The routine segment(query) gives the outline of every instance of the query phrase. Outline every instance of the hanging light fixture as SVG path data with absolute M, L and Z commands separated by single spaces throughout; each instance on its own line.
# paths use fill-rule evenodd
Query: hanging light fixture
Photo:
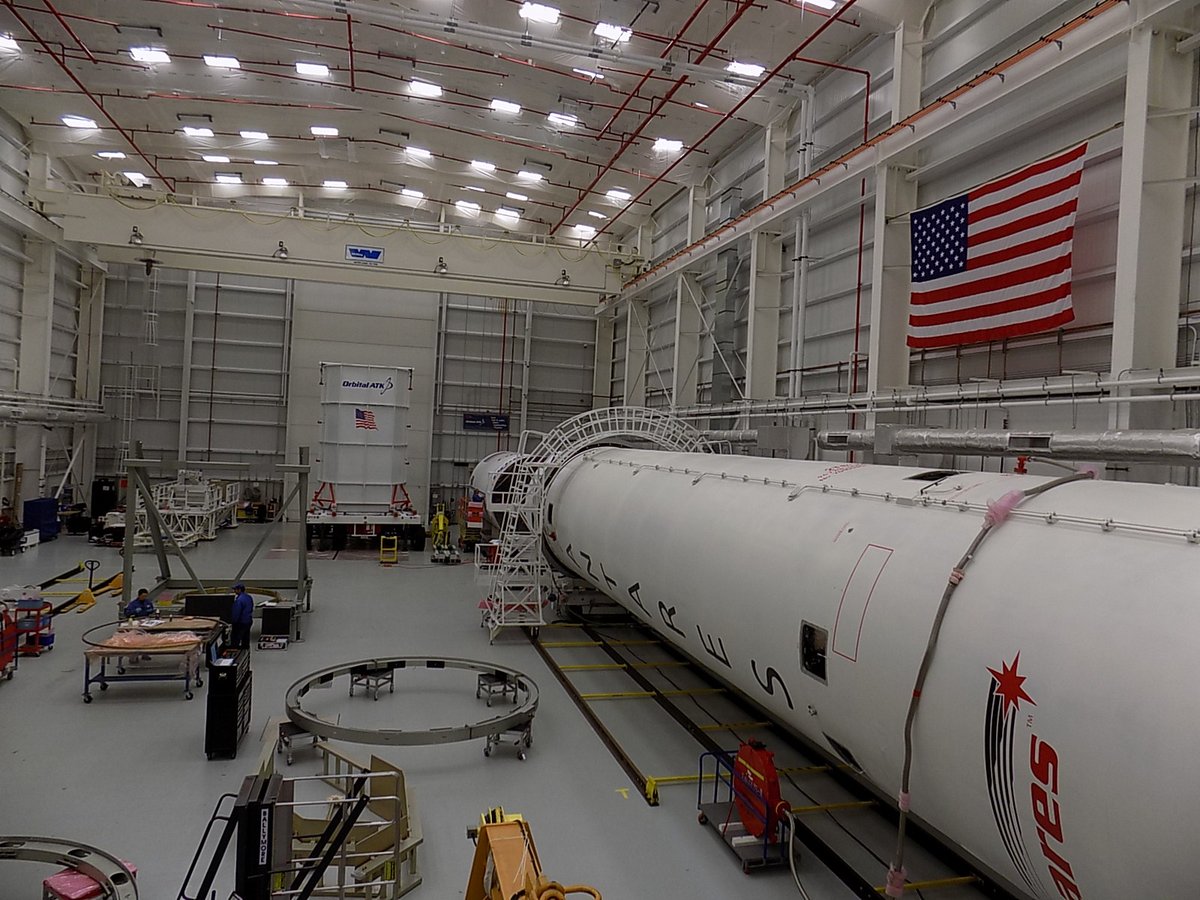
M 555 285 L 569 287 L 571 282 L 569 274 L 566 269 L 563 269 L 558 279 L 556 280 Z
M 137 226 L 134 226 L 129 237 L 128 242 L 130 245 L 139 246 L 144 243 L 144 238 Z
M 283 241 L 279 241 L 277 247 L 272 255 L 274 259 L 285 260 L 289 259 L 289 252 Z
M 435 274 L 444 275 L 449 271 L 443 257 L 439 257 L 437 264 L 433 270 Z

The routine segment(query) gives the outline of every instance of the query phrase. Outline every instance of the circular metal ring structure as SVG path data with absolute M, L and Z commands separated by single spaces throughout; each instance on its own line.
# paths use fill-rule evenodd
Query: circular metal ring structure
M 0 836 L 0 861 L 13 859 L 54 864 L 75 870 L 91 878 L 101 886 L 105 900 L 138 900 L 139 895 L 133 876 L 121 861 L 103 850 L 80 843 L 57 838 L 32 836 Z
M 471 740 L 522 728 L 532 722 L 538 704 L 539 692 L 535 682 L 522 672 L 490 662 L 457 658 L 423 657 L 386 657 L 339 664 L 310 673 L 291 685 L 286 694 L 286 712 L 289 719 L 304 730 L 322 737 L 354 743 L 404 746 L 441 744 Z M 493 675 L 501 674 L 515 682 L 517 687 L 518 705 L 502 714 L 474 723 L 417 730 L 359 728 L 327 721 L 302 708 L 301 699 L 313 688 L 326 685 L 339 676 L 402 669 L 420 669 L 431 670 L 458 669 Z

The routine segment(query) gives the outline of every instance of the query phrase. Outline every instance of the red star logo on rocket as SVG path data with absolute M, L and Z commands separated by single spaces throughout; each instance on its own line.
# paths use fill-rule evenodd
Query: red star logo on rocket
M 1023 700 L 1035 706 L 1036 702 L 1026 693 L 1023 687 L 1023 682 L 1027 680 L 1026 676 L 1019 675 L 1017 671 L 1020 656 L 1018 652 L 1011 664 L 1002 663 L 1002 671 L 997 671 L 989 667 L 988 670 L 997 682 L 995 692 L 1003 698 L 1004 705 L 1002 714 L 1007 714 L 1010 705 L 1019 712 L 1019 703 Z

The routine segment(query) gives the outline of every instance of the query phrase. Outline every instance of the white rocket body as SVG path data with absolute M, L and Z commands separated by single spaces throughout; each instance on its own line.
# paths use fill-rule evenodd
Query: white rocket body
M 502 516 L 511 509 L 511 481 L 516 465 L 521 460 L 521 454 L 511 451 L 496 451 L 480 460 L 473 469 L 470 481 L 472 489 L 479 491 L 483 495 L 485 503 L 485 515 L 496 529 L 500 529 Z
M 1200 743 L 1200 690 L 1196 687 L 1200 615 L 1200 490 L 1182 487 L 1086 481 L 1063 484 L 1025 502 L 984 540 L 950 603 L 915 722 L 912 812 L 1033 898 L 1105 899 L 1191 896 L 1200 839 L 1200 781 L 1195 772 Z M 983 524 L 987 502 L 1052 479 L 967 472 L 932 481 L 912 478 L 929 470 L 616 449 L 586 451 L 563 467 L 548 487 L 547 542 L 556 557 L 717 675 L 768 709 L 778 719 L 854 765 L 885 794 L 896 797 L 903 758 L 903 723 L 919 664 L 949 575 Z M 803 623 L 812 639 L 826 633 L 824 681 L 802 663 Z

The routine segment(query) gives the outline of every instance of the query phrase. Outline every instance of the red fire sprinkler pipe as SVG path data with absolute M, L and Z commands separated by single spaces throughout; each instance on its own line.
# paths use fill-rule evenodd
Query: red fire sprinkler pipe
M 623 208 L 618 212 L 588 241 L 593 242 L 602 234 L 610 230 L 613 224 L 647 194 L 685 159 L 694 152 L 718 130 L 724 123 L 728 121 L 790 62 L 855 5 L 858 0 L 846 0 L 845 4 L 833 15 L 824 22 L 791 53 L 787 56 L 702 136 L 698 141 L 686 148 L 682 154 Z
M 91 62 L 97 62 L 96 58 L 76 33 L 70 24 L 53 4 L 50 0 L 43 0 L 44 5 L 54 16 L 71 37 L 79 48 L 86 54 Z
M 701 0 L 668 44 L 660 54 L 660 59 L 665 59 L 679 42 L 710 0 Z M 653 70 L 647 70 L 642 76 L 637 85 L 630 91 L 625 100 L 600 131 L 600 136 L 605 135 L 618 118 L 625 110 L 630 102 L 653 74 Z
M 174 181 L 164 176 L 157 166 L 135 142 L 129 132 L 115 120 L 103 105 L 102 101 L 95 96 L 59 57 L 55 55 L 47 41 L 38 33 L 18 10 L 14 0 L 3 0 L 5 5 L 17 20 L 55 62 L 59 67 L 91 101 L 110 123 L 122 136 L 136 153 L 151 169 L 155 174 L 170 190 L 174 190 Z
M 654 108 L 634 131 L 622 143 L 614 155 L 597 174 L 559 221 L 549 232 L 552 236 L 575 211 L 587 196 L 639 137 L 644 129 L 656 118 L 663 108 L 671 99 L 689 80 L 686 75 L 676 81 Z M 755 5 L 755 0 L 741 0 L 737 9 L 721 29 L 709 42 L 693 62 L 698 63 L 703 61 L 715 48 L 741 17 Z M 635 200 L 620 212 L 618 216 L 638 201 Z M 650 187 L 657 183 L 664 176 L 660 176 L 652 182 Z M 638 200 L 647 192 L 648 188 L 638 195 Z M 732 113 L 729 113 L 720 122 L 726 121 Z M 741 103 L 734 110 L 740 109 Z M 857 0 L 851 0 L 851 4 Z

